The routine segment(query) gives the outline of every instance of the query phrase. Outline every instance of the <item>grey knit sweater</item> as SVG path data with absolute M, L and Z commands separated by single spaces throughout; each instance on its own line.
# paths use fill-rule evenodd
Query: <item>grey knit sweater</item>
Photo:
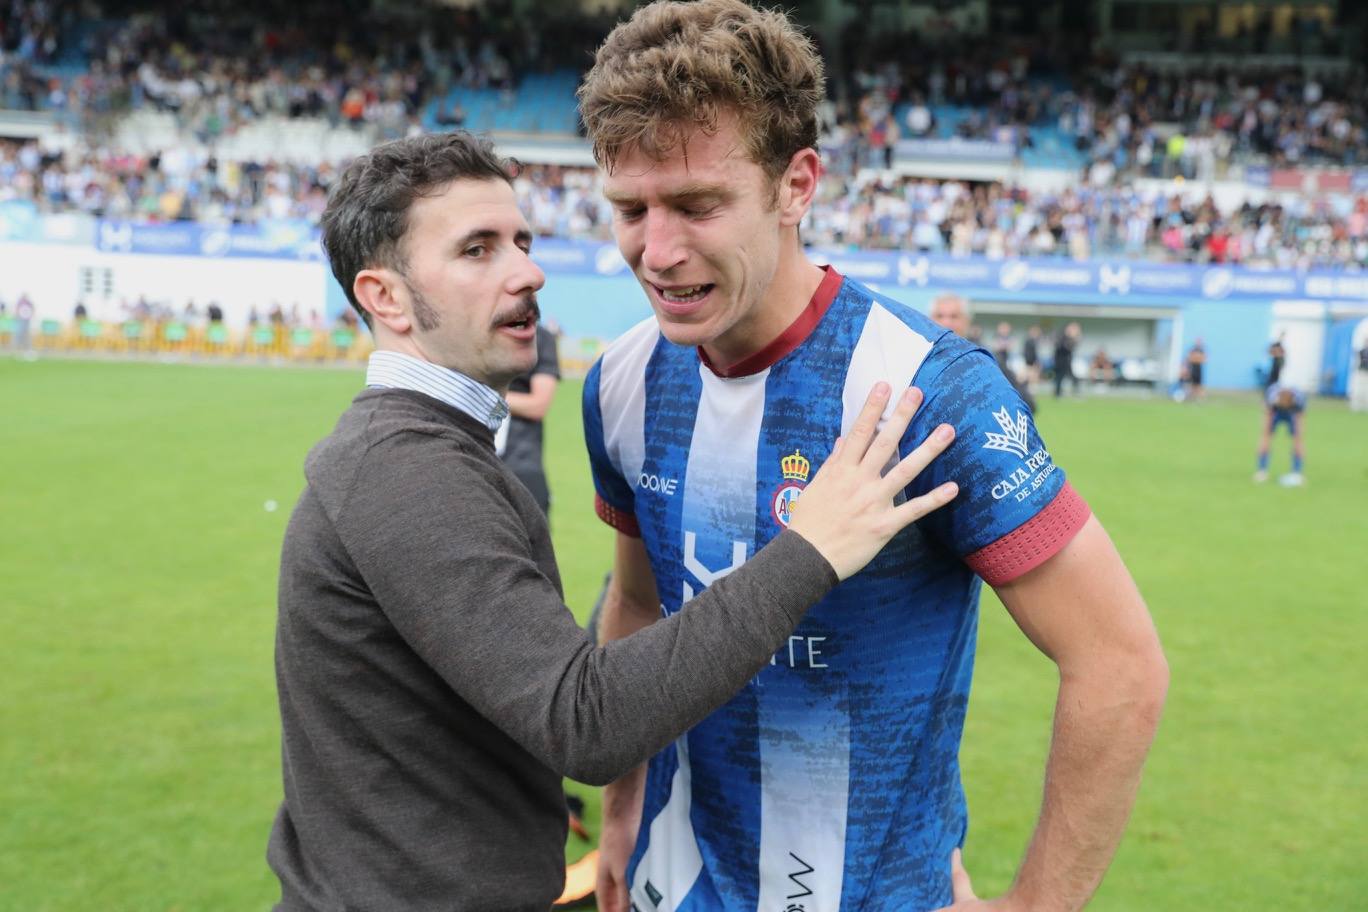
M 284 798 L 272 830 L 267 857 L 282 884 L 281 910 L 546 910 L 562 888 L 566 815 L 560 777 L 606 783 L 643 761 L 728 699 L 767 663 L 809 607 L 837 582 L 831 567 L 797 533 L 784 532 L 744 567 L 710 587 L 683 611 L 631 637 L 594 649 L 565 607 L 547 526 L 533 499 L 495 457 L 489 431 L 467 415 L 417 392 L 370 389 L 360 394 L 306 461 L 306 485 L 287 528 L 281 562 L 276 664 L 282 727 Z

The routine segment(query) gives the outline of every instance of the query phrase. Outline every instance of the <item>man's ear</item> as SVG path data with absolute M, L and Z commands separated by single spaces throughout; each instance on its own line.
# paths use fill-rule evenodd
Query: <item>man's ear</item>
M 811 205 L 823 170 L 820 157 L 814 148 L 806 148 L 795 153 L 784 173 L 780 178 L 778 202 L 782 226 L 795 226 L 799 224 Z
M 353 284 L 353 293 L 358 301 L 374 320 L 400 336 L 411 330 L 410 305 L 406 283 L 396 271 L 384 267 L 363 270 L 356 274 Z

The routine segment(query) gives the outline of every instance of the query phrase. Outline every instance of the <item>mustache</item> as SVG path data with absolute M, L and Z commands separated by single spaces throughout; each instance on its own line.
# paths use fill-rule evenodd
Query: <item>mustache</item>
M 490 324 L 495 327 L 517 322 L 540 320 L 540 310 L 535 294 L 529 293 L 519 300 L 515 305 L 495 313 Z

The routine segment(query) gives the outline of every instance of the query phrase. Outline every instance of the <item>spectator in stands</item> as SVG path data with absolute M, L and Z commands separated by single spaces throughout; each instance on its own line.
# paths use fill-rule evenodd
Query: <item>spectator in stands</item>
M 926 137 L 935 128 L 935 120 L 931 110 L 921 95 L 917 94 L 908 108 L 905 118 L 908 134 L 912 139 Z

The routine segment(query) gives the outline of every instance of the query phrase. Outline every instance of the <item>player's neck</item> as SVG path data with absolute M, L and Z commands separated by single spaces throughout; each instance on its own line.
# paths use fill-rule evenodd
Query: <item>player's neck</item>
M 723 335 L 705 344 L 703 348 L 713 363 L 720 366 L 734 365 L 762 350 L 782 334 L 806 309 L 826 275 L 823 269 L 807 259 L 800 246 L 795 243 L 781 254 L 774 279 L 751 315 Z

